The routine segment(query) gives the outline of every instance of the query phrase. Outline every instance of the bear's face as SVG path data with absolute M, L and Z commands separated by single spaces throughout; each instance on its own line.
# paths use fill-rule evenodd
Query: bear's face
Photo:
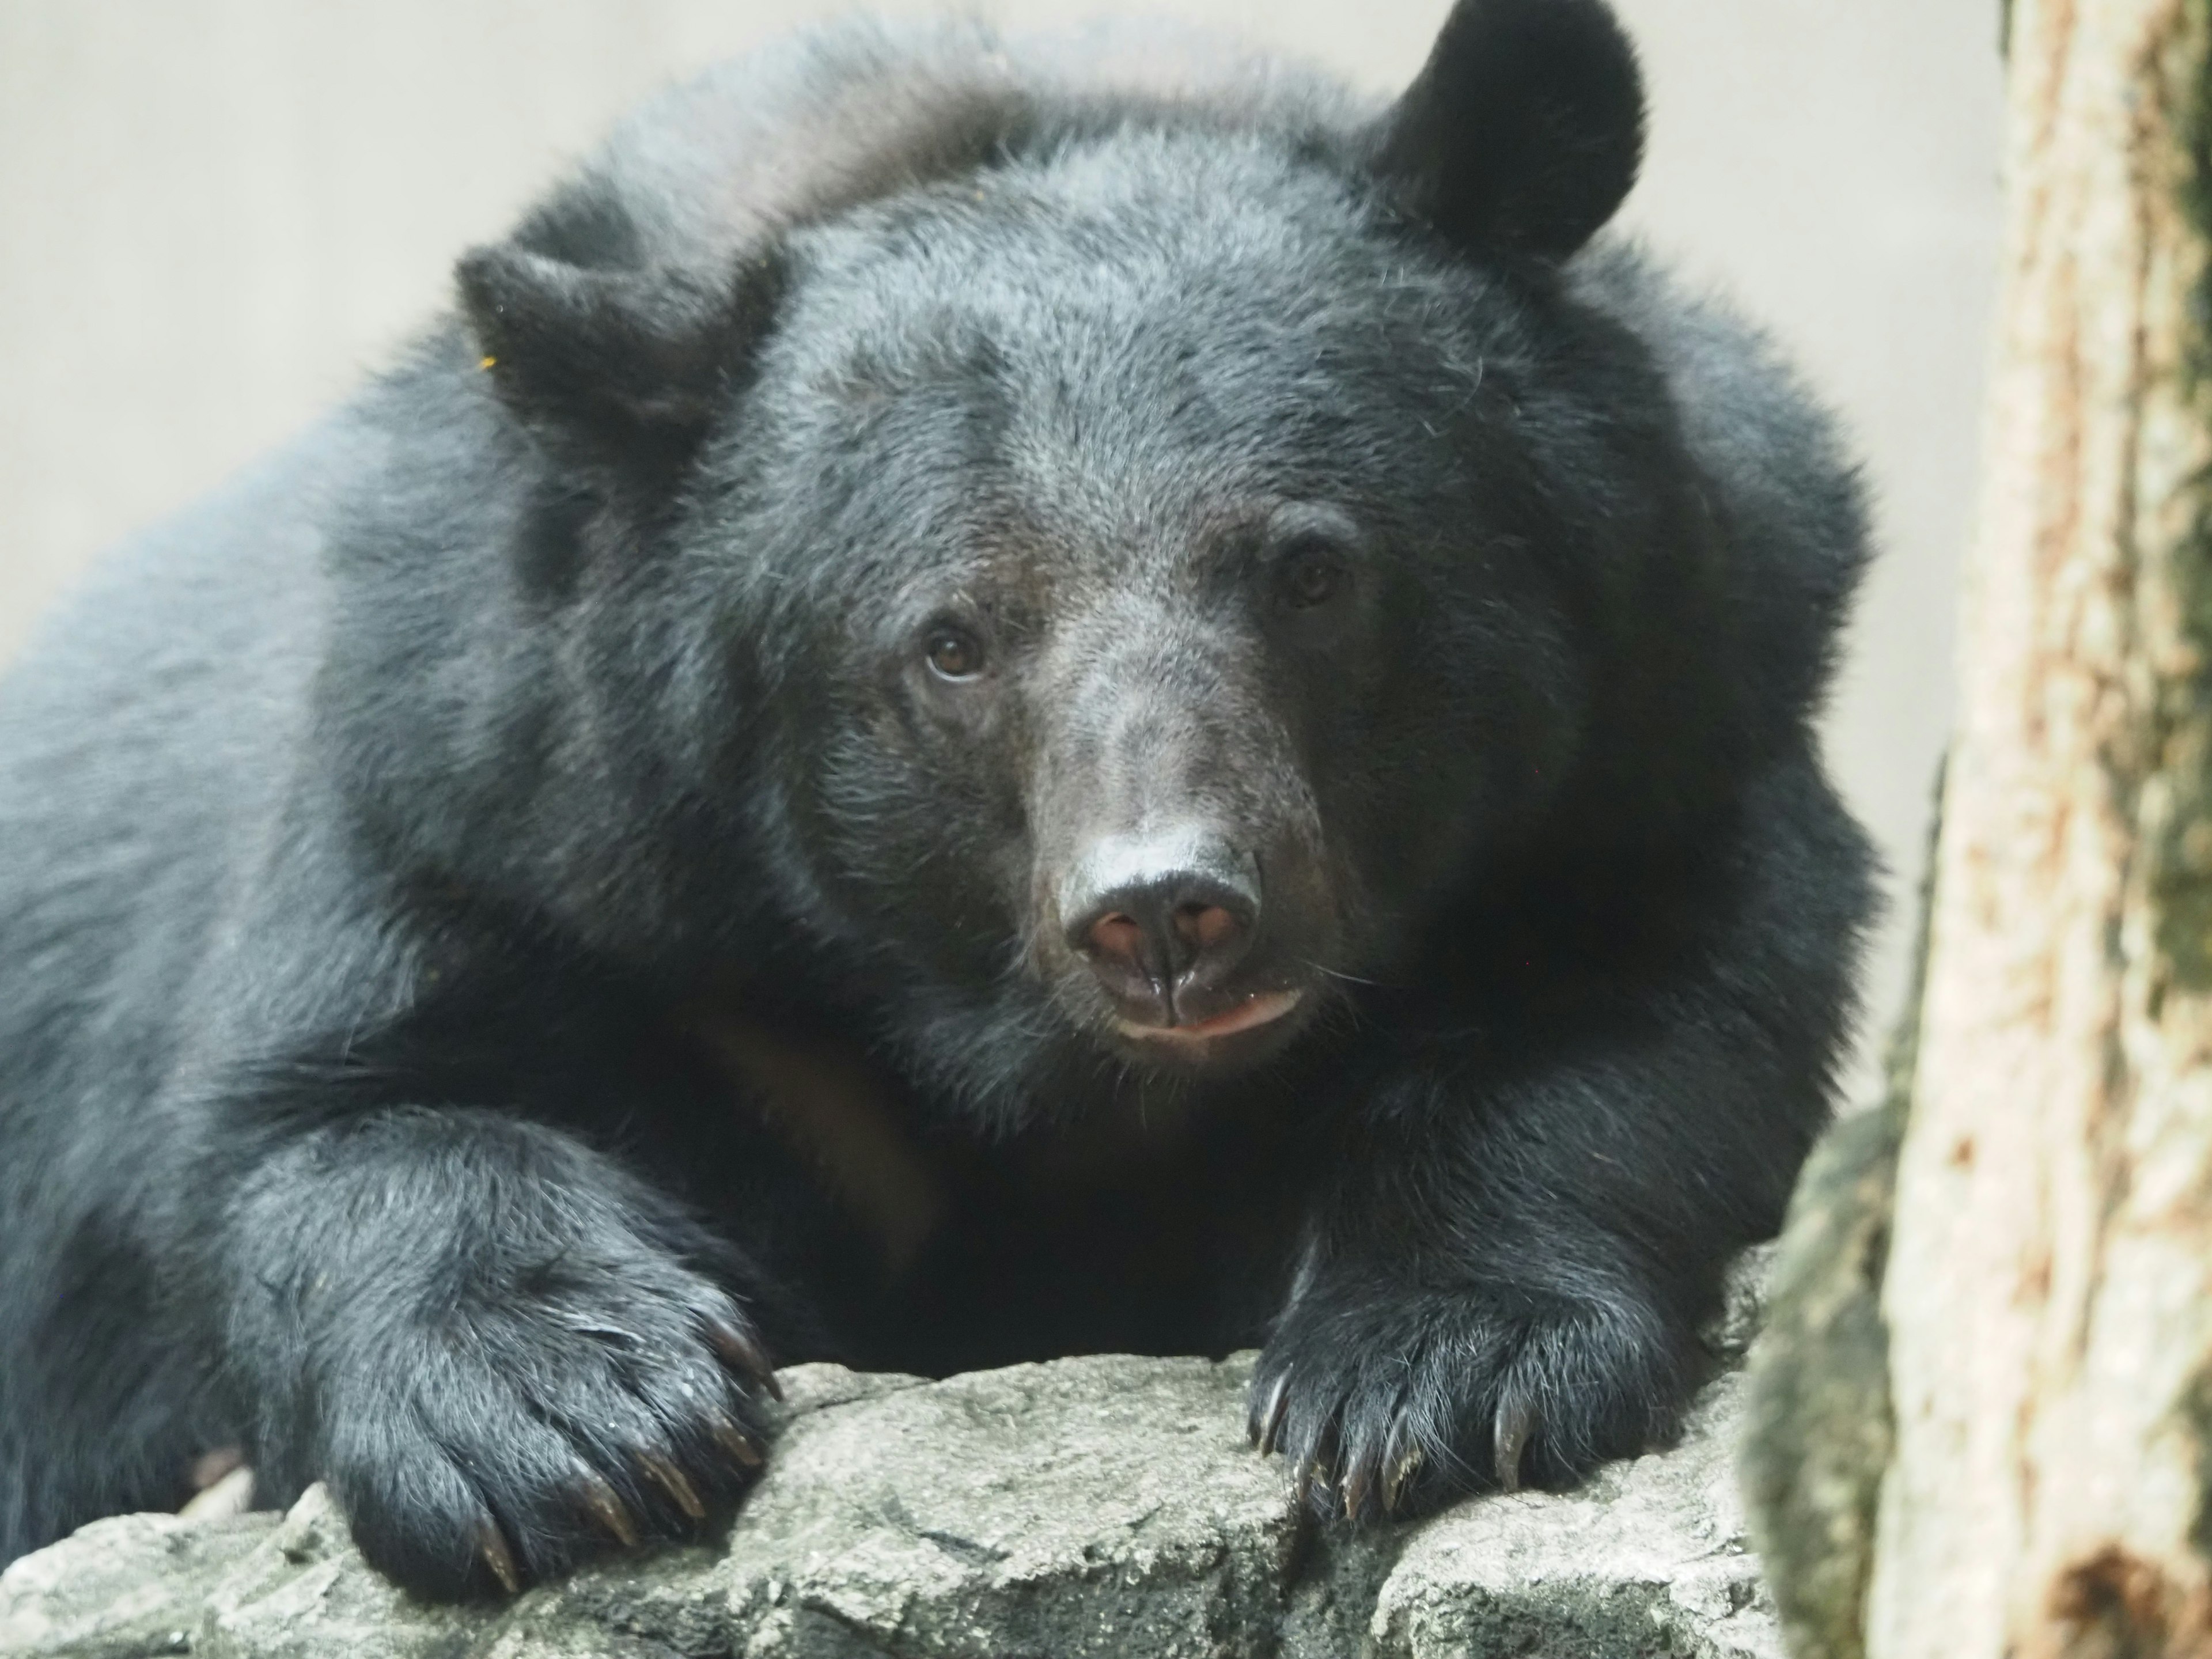
M 591 519 L 590 707 L 569 718 L 596 769 L 569 793 L 601 819 L 549 887 L 586 933 L 649 957 L 675 928 L 750 957 L 764 935 L 850 979 L 913 1071 L 985 1109 L 1025 1115 L 1108 1082 L 1176 1089 L 1282 1050 L 1347 980 L 1417 975 L 1417 945 L 1576 789 L 1622 822 L 1682 787 L 1645 732 L 1686 708 L 1643 659 L 1695 657 L 1698 580 L 1678 580 L 1698 493 L 1643 348 L 1570 298 L 1559 268 L 1621 200 L 1641 148 L 1633 57 L 1601 0 L 1489 0 L 1455 9 L 1421 76 L 1374 121 L 1203 96 L 1068 105 L 991 79 L 946 91 L 941 121 L 911 88 L 884 101 L 924 127 L 858 168 L 794 148 L 789 202 L 746 204 L 744 232 L 654 264 L 647 228 L 717 210 L 669 200 L 652 151 L 635 191 L 556 202 L 512 243 L 463 261 L 461 294 L 492 389 L 545 457 L 544 493 Z
M 761 670 L 779 845 L 805 851 L 791 902 L 935 982 L 1050 1006 L 1040 1017 L 1148 1067 L 1226 1069 L 1278 1048 L 1323 1006 L 1340 976 L 1388 977 L 1444 890 L 1532 817 L 1569 767 L 1587 696 L 1556 568 L 1561 556 L 1516 426 L 1554 368 L 1529 295 L 1504 277 L 1421 252 L 1331 176 L 1267 152 L 1152 135 L 906 198 L 799 241 L 792 289 L 744 407 L 708 466 L 719 483 L 694 532 L 697 556 L 722 565 Z

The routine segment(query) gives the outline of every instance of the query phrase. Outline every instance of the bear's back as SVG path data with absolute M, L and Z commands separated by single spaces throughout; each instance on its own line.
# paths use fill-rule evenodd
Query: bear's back
M 207 498 L 111 551 L 50 615 L 0 682 L 0 1123 L 28 1120 L 17 1108 L 38 1100 L 37 1121 L 52 1127 L 113 1119 L 101 1106 L 154 1086 L 167 1065 L 191 999 L 192 976 L 229 896 L 253 866 L 256 845 L 271 834 L 303 740 L 326 613 L 319 516 L 331 493 L 374 468 L 380 445 L 354 422 L 337 416 L 248 468 Z M 48 1109 L 82 1093 L 84 1112 Z
M 1006 36 L 980 21 L 896 22 L 856 16 L 763 48 L 663 90 L 617 125 L 603 145 L 526 216 L 515 239 L 526 247 L 588 267 L 664 266 L 715 274 L 788 228 L 833 217 L 847 209 L 1133 123 L 1281 133 L 1295 143 L 1343 146 L 1373 108 L 1316 70 L 1254 53 L 1231 39 L 1161 20 L 1103 20 L 1061 32 Z

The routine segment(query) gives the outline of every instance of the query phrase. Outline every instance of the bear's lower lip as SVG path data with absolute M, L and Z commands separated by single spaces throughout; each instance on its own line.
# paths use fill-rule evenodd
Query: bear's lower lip
M 1302 990 L 1291 990 L 1257 994 L 1236 1008 L 1202 1021 L 1171 1026 L 1152 1026 L 1126 1020 L 1116 1021 L 1119 1029 L 1125 1036 L 1143 1040 L 1200 1047 L 1216 1039 L 1249 1030 L 1271 1023 L 1289 1013 L 1303 998 Z

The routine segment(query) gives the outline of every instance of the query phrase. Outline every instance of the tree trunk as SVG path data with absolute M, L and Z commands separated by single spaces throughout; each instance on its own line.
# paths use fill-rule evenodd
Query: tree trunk
M 2018 0 L 2010 20 L 2008 238 L 1981 508 L 1963 612 L 1961 717 L 1944 793 L 1918 1048 L 1883 1287 L 1894 1438 L 1881 1492 L 1863 1629 L 1874 1659 L 2212 1654 L 2212 559 L 2208 559 L 2204 130 L 2209 0 Z

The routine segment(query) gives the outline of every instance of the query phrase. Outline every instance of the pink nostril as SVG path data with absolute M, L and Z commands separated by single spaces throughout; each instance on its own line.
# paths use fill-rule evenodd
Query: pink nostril
M 1176 908 L 1173 917 L 1174 926 L 1183 940 L 1200 951 L 1212 950 L 1231 938 L 1239 929 L 1235 917 L 1223 906 L 1188 903 Z
M 1141 962 L 1144 937 L 1143 930 L 1133 919 L 1124 914 L 1115 913 L 1103 917 L 1091 927 L 1088 936 L 1092 949 L 1099 954 L 1113 957 L 1133 965 Z

